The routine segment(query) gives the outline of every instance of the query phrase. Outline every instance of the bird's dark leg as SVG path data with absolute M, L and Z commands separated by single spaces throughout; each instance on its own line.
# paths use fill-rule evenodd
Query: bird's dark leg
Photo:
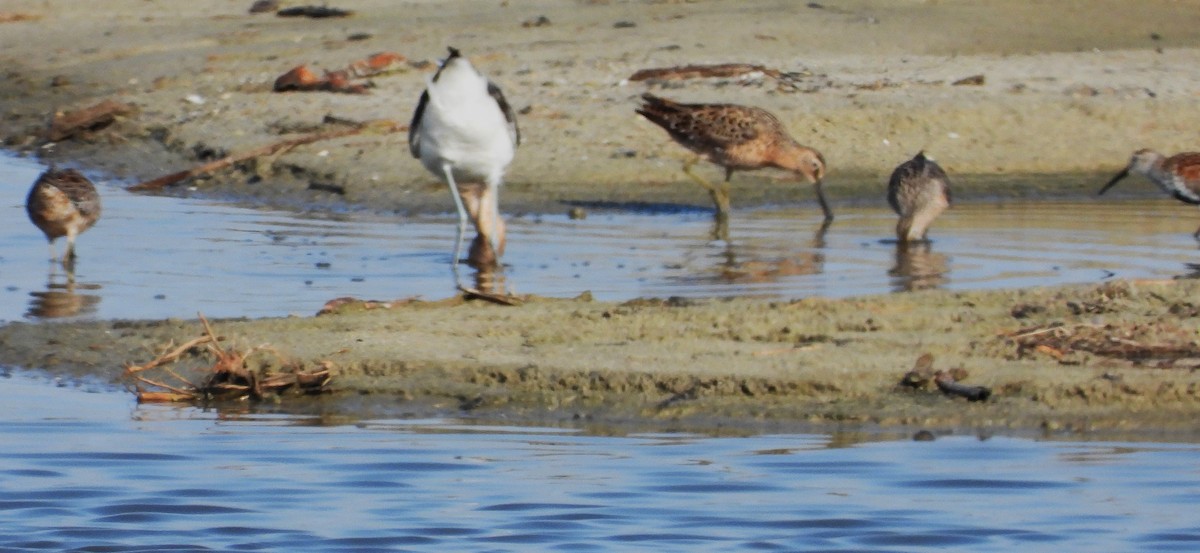
M 716 207 L 718 213 L 728 213 L 730 209 L 728 190 L 728 186 L 718 187 L 712 184 L 692 170 L 692 167 L 703 159 L 699 156 L 696 156 L 686 161 L 683 166 L 683 171 L 696 182 L 709 191 Z
M 813 243 L 813 247 L 816 249 L 825 248 L 825 235 L 832 223 L 832 218 L 826 218 L 814 234 Z
M 1193 236 L 1196 240 L 1200 241 L 1200 228 L 1197 228 L 1197 229 L 1193 235 Z
M 714 215 L 711 237 L 714 240 L 719 240 L 729 243 L 729 216 L 728 212 L 716 212 Z
M 822 188 L 822 183 L 819 179 L 815 184 L 816 191 L 818 200 L 824 214 L 824 219 L 827 223 L 833 220 L 834 216 L 824 196 Z

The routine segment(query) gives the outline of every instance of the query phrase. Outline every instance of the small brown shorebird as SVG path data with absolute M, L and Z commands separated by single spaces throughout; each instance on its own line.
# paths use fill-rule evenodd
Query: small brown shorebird
M 1127 166 L 1111 179 L 1097 194 L 1103 194 L 1131 173 L 1137 173 L 1147 177 L 1162 190 L 1183 202 L 1194 205 L 1200 205 L 1200 153 L 1194 152 L 1181 153 L 1168 157 L 1149 149 L 1139 149 L 1133 153 Z M 1200 227 L 1193 235 L 1196 239 L 1200 241 Z
M 925 241 L 928 227 L 950 204 L 951 200 L 949 180 L 942 168 L 934 161 L 926 157 L 922 150 L 911 159 L 899 165 L 894 171 L 889 179 L 887 200 L 899 217 L 896 229 L 897 237 L 900 242 Z
M 51 257 L 54 258 L 53 243 L 57 238 L 65 236 L 68 242 L 67 248 L 61 260 L 64 266 L 69 266 L 75 259 L 75 240 L 77 236 L 95 224 L 101 214 L 100 197 L 91 181 L 74 169 L 59 170 L 51 167 L 37 179 L 27 197 L 26 208 L 31 221 L 46 235 L 51 247 Z
M 683 169 L 686 174 L 710 192 L 720 216 L 729 212 L 729 182 L 734 170 L 752 170 L 770 167 L 791 171 L 814 184 L 819 202 L 827 222 L 834 218 L 822 191 L 822 180 L 826 171 L 825 161 L 820 153 L 795 141 L 775 116 L 763 109 L 730 104 L 688 104 L 676 102 L 647 93 L 642 96 L 644 103 L 635 111 L 666 130 L 675 141 L 698 155 L 684 163 Z M 692 171 L 692 167 L 702 158 L 725 168 L 725 181 L 721 186 L 714 185 Z

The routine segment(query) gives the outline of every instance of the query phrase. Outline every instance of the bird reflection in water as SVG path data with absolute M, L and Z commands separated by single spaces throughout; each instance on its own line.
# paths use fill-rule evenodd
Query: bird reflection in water
M 472 281 L 473 287 L 463 285 L 460 275 L 459 263 L 452 264 L 452 273 L 455 285 L 457 289 L 470 295 L 474 294 L 490 296 L 492 300 L 503 302 L 505 298 L 513 296 L 513 292 L 509 289 L 506 277 L 504 273 L 504 265 L 492 254 L 494 250 L 486 237 L 481 234 L 475 238 L 470 247 L 464 264 L 470 267 L 474 272 Z
M 892 284 L 895 291 L 913 291 L 939 288 L 949 281 L 946 275 L 950 272 L 947 255 L 933 252 L 931 243 L 927 241 L 913 242 L 896 241 L 895 266 L 887 272 L 892 278 Z
M 58 275 L 52 270 L 48 278 L 46 289 L 42 291 L 33 291 L 26 317 L 40 319 L 64 318 L 94 313 L 102 298 L 97 295 L 84 292 L 101 288 L 96 284 L 76 284 L 74 272 L 70 271 L 63 275 Z
M 460 289 L 465 292 L 482 294 L 500 297 L 513 296 L 512 292 L 508 289 L 507 280 L 500 265 L 491 265 L 489 266 L 481 266 L 475 267 L 474 282 L 474 289 L 463 288 L 460 284 Z M 455 276 L 456 283 L 459 282 L 458 277 Z
M 728 227 L 727 216 L 723 219 L 721 214 L 717 214 L 714 220 L 713 239 L 724 241 L 723 260 L 719 267 L 721 280 L 730 283 L 753 283 L 774 282 L 784 277 L 820 274 L 824 271 L 825 255 L 822 250 L 826 247 L 825 235 L 832 221 L 826 219 L 816 230 L 806 250 L 781 259 L 771 260 L 763 260 L 755 259 L 740 261 L 734 243 L 728 239 Z

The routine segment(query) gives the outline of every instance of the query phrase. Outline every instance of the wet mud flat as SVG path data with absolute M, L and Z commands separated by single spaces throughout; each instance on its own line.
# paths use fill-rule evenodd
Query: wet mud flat
M 797 10 L 780 15 L 777 2 L 629 3 L 522 2 L 482 11 L 475 2 L 358 2 L 350 19 L 289 19 L 247 13 L 247 0 L 213 0 L 167 12 L 135 0 L 60 3 L 20 0 L 5 4 L 0 45 L 9 72 L 0 83 L 4 147 L 137 182 L 330 128 L 326 116 L 345 122 L 393 121 L 392 132 L 367 132 L 301 145 L 165 189 L 167 194 L 192 194 L 300 209 L 366 206 L 383 212 L 440 213 L 448 210 L 445 188 L 406 155 L 402 128 L 435 60 L 451 44 L 463 49 L 502 84 L 519 113 L 524 138 L 500 202 L 507 213 L 564 211 L 566 205 L 704 204 L 703 195 L 679 173 L 682 150 L 631 112 L 636 98 L 647 90 L 691 101 L 736 101 L 771 109 L 799 139 L 820 149 L 831 164 L 830 195 L 837 204 L 881 197 L 882 181 L 895 164 L 924 148 L 957 180 L 956 198 L 1094 193 L 1098 178 L 1046 189 L 1019 178 L 997 187 L 995 176 L 1114 172 L 1135 148 L 1147 146 L 1169 152 L 1195 148 L 1197 74 L 1186 71 L 1200 56 L 1195 10 L 1188 2 L 1149 1 L 1132 13 L 1118 0 L 905 3 L 869 1 L 795 4 Z M 337 391 L 323 401 L 463 411 L 500 417 L 764 425 L 822 422 L 1187 434 L 1196 410 L 1194 280 L 990 292 L 926 292 L 844 299 L 640 301 L 622 303 L 530 299 L 517 308 L 454 299 L 318 317 L 214 321 L 217 332 L 246 347 L 267 342 L 306 365 L 332 363 Z M 169 320 L 7 325 L 0 329 L 0 363 L 117 380 L 122 368 L 199 334 L 198 322 Z M 382 50 L 397 51 L 413 63 L 372 79 L 367 94 L 271 91 L 271 82 L 298 63 L 333 69 Z M 782 88 L 771 78 L 629 83 L 627 78 L 644 68 L 747 61 L 798 75 L 797 86 Z M 896 390 L 897 382 L 928 352 L 936 369 L 965 368 L 964 384 L 989 387 L 989 400 L 971 403 L 930 390 Z M 766 173 L 734 178 L 734 207 L 811 202 L 811 192 Z M 106 127 L 51 140 L 46 127 L 57 112 L 84 110 L 111 100 L 123 106 Z M 932 24 L 939 33 L 912 33 L 914 23 Z
M 1200 309 L 1198 280 L 1116 281 L 1102 285 L 953 293 L 921 292 L 836 300 L 637 300 L 623 303 L 529 298 L 517 307 L 453 298 L 441 301 L 404 301 L 385 306 L 348 302 L 331 313 L 313 317 L 212 321 L 215 330 L 231 348 L 269 345 L 300 368 L 331 367 L 333 393 L 317 398 L 286 398 L 290 407 L 353 415 L 420 415 L 440 413 L 545 423 L 606 424 L 640 421 L 680 428 L 741 428 L 758 431 L 835 424 L 898 426 L 942 430 L 969 429 L 1132 436 L 1160 439 L 1196 439 L 1195 415 L 1200 414 Z M 168 320 L 40 324 L 13 323 L 0 328 L 0 364 L 42 368 L 60 375 L 97 376 L 117 382 L 126 364 L 146 362 L 169 343 L 180 344 L 204 332 L 197 321 Z M 991 396 L 980 402 L 944 394 L 934 386 L 907 388 L 900 382 L 926 353 L 934 370 L 956 370 L 960 384 L 985 387 Z

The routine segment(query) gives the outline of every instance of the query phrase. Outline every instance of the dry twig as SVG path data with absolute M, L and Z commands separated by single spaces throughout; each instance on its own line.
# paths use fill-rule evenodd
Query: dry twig
M 375 120 L 355 126 L 311 133 L 274 143 L 247 151 L 230 155 L 189 169 L 173 173 L 128 187 L 128 191 L 155 191 L 198 176 L 209 174 L 247 160 L 263 156 L 269 156 L 302 145 L 320 141 L 360 134 L 369 130 L 378 130 L 384 134 L 406 131 L 408 126 L 389 120 Z
M 149 362 L 140 365 L 132 364 L 126 367 L 125 378 L 130 380 L 140 402 L 204 401 L 226 397 L 262 399 L 294 388 L 306 394 L 324 392 L 331 378 L 331 365 L 324 361 L 320 370 L 304 372 L 294 365 L 289 373 L 259 374 L 246 368 L 246 359 L 262 351 L 274 355 L 281 365 L 288 365 L 278 351 L 266 345 L 258 346 L 243 352 L 231 348 L 223 349 L 218 345 L 222 338 L 217 336 L 206 318 L 200 314 L 200 319 L 205 331 L 204 335 L 175 347 L 168 346 L 165 352 Z M 198 384 L 183 376 L 171 366 L 186 353 L 200 347 L 201 351 L 214 359 L 204 380 Z M 172 381 L 160 377 L 146 376 L 147 371 L 160 371 Z
M 136 110 L 133 105 L 106 99 L 96 104 L 76 110 L 56 113 L 53 118 L 45 136 L 48 141 L 57 142 L 83 133 L 99 130 L 113 123 L 118 117 L 128 115 Z

